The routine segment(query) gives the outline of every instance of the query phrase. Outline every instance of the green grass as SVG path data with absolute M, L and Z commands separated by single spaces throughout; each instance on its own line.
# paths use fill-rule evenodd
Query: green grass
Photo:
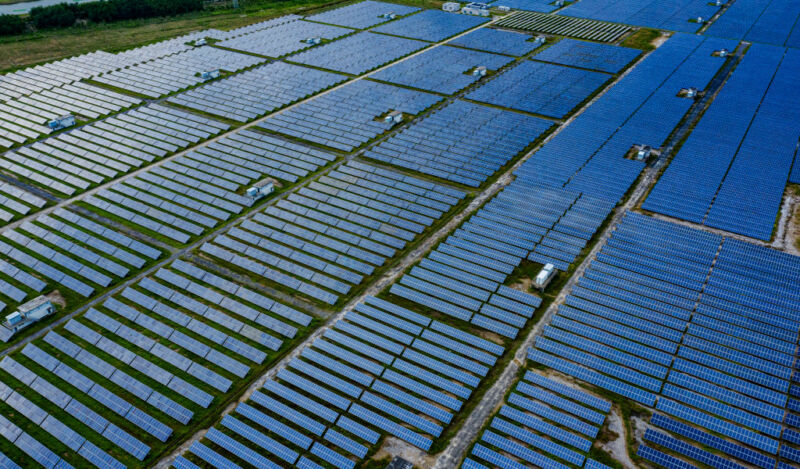
M 650 51 L 655 49 L 653 42 L 655 39 L 661 36 L 661 31 L 649 28 L 641 28 L 635 32 L 624 40 L 622 41 L 621 45 L 627 47 L 639 49 L 646 51 Z

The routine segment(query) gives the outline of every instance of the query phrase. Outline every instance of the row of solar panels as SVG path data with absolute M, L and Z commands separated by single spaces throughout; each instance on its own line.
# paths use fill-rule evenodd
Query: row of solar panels
M 543 265 L 550 263 L 560 270 L 567 270 L 613 207 L 608 203 L 567 192 L 526 186 L 515 182 L 488 203 L 416 266 L 391 287 L 390 293 L 509 338 L 515 338 L 541 302 L 539 298 L 502 285 L 524 259 Z
M 174 467 L 195 467 L 195 463 L 216 467 L 234 467 L 241 461 L 261 467 L 272 467 L 275 463 L 309 467 L 328 465 L 342 469 L 352 469 L 387 436 L 394 436 L 426 451 L 441 433 L 504 351 L 503 347 L 472 334 L 374 297 L 368 297 L 324 332 L 233 411 L 173 463 Z
M 584 391 L 538 373 L 526 371 L 495 415 L 491 418 L 489 426 L 482 434 L 461 466 L 465 469 L 479 469 L 489 467 L 545 467 L 552 468 L 585 467 L 589 469 L 599 469 L 607 466 L 586 457 L 611 407 L 610 403 Z
M 254 203 L 254 197 L 242 194 L 243 190 L 269 176 L 282 181 L 293 183 L 333 161 L 335 155 L 249 130 L 240 130 L 187 154 L 123 180 L 86 198 L 86 202 L 101 212 L 119 218 L 141 230 L 148 230 L 183 244 L 226 221 Z
M 193 145 L 228 128 L 226 124 L 158 104 L 150 105 L 81 127 L 75 130 L 0 155 L 0 166 L 24 181 L 29 181 L 61 194 L 70 195 L 119 176 L 148 163 Z
M 30 192 L 20 188 L 7 182 L 0 182 L 0 222 L 6 223 L 18 218 L 26 215 L 32 210 L 40 209 L 46 204 L 46 200 Z
M 395 256 L 452 208 L 464 196 L 460 192 L 397 173 L 358 163 L 351 162 L 266 209 L 262 213 L 204 244 L 201 250 L 208 255 L 326 303 L 333 304 L 370 276 L 389 259 Z
M 219 406 L 254 369 L 260 372 L 269 361 L 311 323 L 312 317 L 236 282 L 179 259 L 74 318 L 0 361 L 0 398 L 7 404 L 0 409 L 3 436 L 20 454 L 8 454 L 22 467 L 35 460 L 46 467 L 67 463 L 79 468 L 90 464 L 100 468 L 132 466 L 152 456 L 152 449 L 183 433 L 189 423 L 219 410 Z
M 796 339 L 800 326 L 794 315 L 798 293 L 783 286 L 800 275 L 800 262 L 792 256 L 634 214 L 628 214 L 598 255 L 528 355 L 532 360 L 649 406 L 691 424 L 736 441 L 722 451 L 750 463 L 766 458 L 771 466 L 794 430 L 784 430 L 784 425 L 796 426 L 800 421 L 784 410 L 797 405 L 787 401 L 797 348 Z M 660 457 L 652 448 L 641 450 L 652 458 Z M 791 446 L 779 455 L 791 458 Z M 670 441 L 655 442 L 671 449 Z M 750 271 L 760 272 L 754 279 Z
M 697 22 L 697 17 L 707 21 L 720 10 L 720 6 L 703 0 L 679 0 L 670 5 L 670 8 L 665 8 L 656 0 L 641 2 L 630 0 L 619 1 L 613 0 L 590 0 L 586 2 L 577 2 L 560 11 L 562 15 L 633 25 L 638 25 L 652 28 L 691 33 L 695 32 L 704 25 Z
M 800 54 L 795 50 L 757 44 L 752 46 L 670 165 L 642 207 L 646 209 L 763 240 L 771 239 L 775 220 L 779 211 L 800 133 L 800 118 L 797 107 L 800 97 L 791 80 L 800 70 Z
M 532 184 L 548 187 L 561 187 L 617 202 L 628 190 L 643 168 L 644 162 L 625 159 L 634 145 L 645 145 L 655 149 L 660 147 L 691 106 L 692 100 L 676 97 L 679 90 L 688 86 L 704 89 L 725 60 L 711 54 L 722 48 L 732 48 L 733 42 L 677 33 L 654 51 L 539 150 L 516 173 L 518 177 Z
M 558 15 L 552 15 L 534 11 L 523 11 L 505 17 L 494 23 L 498 27 L 577 38 L 608 43 L 616 42 L 631 31 L 631 27 L 626 25 Z M 503 5 L 499 0 L 495 4 Z

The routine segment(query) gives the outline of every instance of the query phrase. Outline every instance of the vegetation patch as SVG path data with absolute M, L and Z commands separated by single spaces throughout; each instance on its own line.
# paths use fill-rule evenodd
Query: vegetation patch
M 656 48 L 654 40 L 662 35 L 659 30 L 648 28 L 641 28 L 632 34 L 624 40 L 622 41 L 621 45 L 627 47 L 639 49 L 646 51 L 650 51 Z

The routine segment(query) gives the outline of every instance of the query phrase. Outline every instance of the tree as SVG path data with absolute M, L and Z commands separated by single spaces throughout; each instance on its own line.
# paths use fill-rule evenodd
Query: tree
M 36 7 L 30 10 L 30 19 L 36 27 L 42 29 L 51 28 L 68 27 L 74 25 L 76 18 L 75 12 L 76 8 L 72 5 L 64 4 L 58 4 L 46 7 Z
M 0 15 L 0 36 L 7 36 L 19 34 L 25 31 L 25 23 L 22 18 L 17 15 Z

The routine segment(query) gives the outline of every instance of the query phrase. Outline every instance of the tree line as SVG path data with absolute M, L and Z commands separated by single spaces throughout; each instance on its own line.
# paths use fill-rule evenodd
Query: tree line
M 62 28 L 72 26 L 79 22 L 84 21 L 95 23 L 103 23 L 144 18 L 172 16 L 203 9 L 203 0 L 99 0 L 85 3 L 63 3 L 50 6 L 33 8 L 27 17 L 22 17 L 18 15 L 0 15 L 0 36 L 20 34 L 30 27 L 38 29 Z

